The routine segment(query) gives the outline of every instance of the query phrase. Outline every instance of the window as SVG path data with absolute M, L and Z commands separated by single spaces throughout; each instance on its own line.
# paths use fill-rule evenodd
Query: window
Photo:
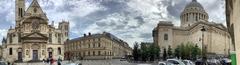
M 93 51 L 93 56 L 95 56 L 95 51 Z
M 12 48 L 9 48 L 9 55 L 12 55 Z
M 22 18 L 23 16 L 23 11 L 21 7 L 20 12 Z
M 50 32 L 49 37 L 49 42 L 52 43 L 52 34 Z
M 164 40 L 168 40 L 168 34 L 164 34 Z
M 22 15 L 20 14 L 21 12 L 19 7 L 18 12 L 18 16 Z
M 100 56 L 101 52 L 102 51 L 98 51 L 98 55 Z
M 106 50 L 104 54 L 107 55 L 107 54 Z
M 12 39 L 12 34 L 10 34 L 10 42 L 11 44 L 13 40 Z
M 98 43 L 98 47 L 101 47 L 101 45 L 102 44 Z
M 90 50 L 88 53 L 88 56 L 90 56 Z
M 26 51 L 26 55 L 29 55 L 29 51 L 27 49 Z
M 90 44 L 88 44 L 88 48 L 90 48 Z
M 62 35 L 58 34 L 58 43 L 61 44 L 61 36 Z
M 61 55 L 61 49 L 62 48 L 58 47 L 58 54 Z

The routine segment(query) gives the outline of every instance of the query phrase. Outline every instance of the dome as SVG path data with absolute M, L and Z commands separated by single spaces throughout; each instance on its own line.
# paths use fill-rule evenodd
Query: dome
M 189 3 L 185 8 L 185 9 L 195 7 L 195 8 L 199 8 L 204 9 L 202 5 L 198 2 L 195 0 L 191 0 L 193 1 Z
M 196 1 L 198 0 L 192 0 L 192 2 L 190 2 L 190 3 L 186 5 L 185 9 L 183 11 L 180 16 L 181 21 L 181 25 L 182 27 L 186 27 L 190 26 L 195 23 L 200 21 L 201 20 L 208 20 L 209 17 L 208 14 L 204 9 L 202 5 L 198 2 Z

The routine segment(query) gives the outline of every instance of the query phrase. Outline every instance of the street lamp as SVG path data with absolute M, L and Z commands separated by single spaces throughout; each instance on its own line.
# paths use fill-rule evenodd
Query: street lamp
M 206 52 L 205 53 L 203 52 L 207 50 L 205 49 L 204 51 L 204 33 L 206 30 L 204 27 L 203 25 L 201 30 L 202 32 L 202 59 L 204 64 L 205 64 L 206 56 L 205 54 Z

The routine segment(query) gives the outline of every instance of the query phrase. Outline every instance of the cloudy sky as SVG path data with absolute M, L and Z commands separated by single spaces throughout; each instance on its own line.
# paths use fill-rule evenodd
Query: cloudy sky
M 38 0 L 40 5 L 46 13 L 50 21 L 55 21 L 56 28 L 59 21 L 66 20 L 70 22 L 70 39 L 82 36 L 85 33 L 91 32 L 92 33 L 100 33 L 104 31 L 109 32 L 115 35 L 119 38 L 124 40 L 129 43 L 131 47 L 135 41 L 140 42 L 152 42 L 152 29 L 157 25 L 158 21 L 172 21 L 178 27 L 180 23 L 179 19 L 179 15 L 185 7 L 191 0 Z M 15 6 L 15 0 L 0 0 L 0 40 L 2 37 L 6 37 L 6 33 L 10 26 L 15 26 L 15 12 L 14 14 Z M 198 0 L 203 6 L 210 16 L 209 20 L 214 22 L 221 23 L 225 24 L 225 11 L 224 0 Z M 28 7 L 32 0 L 26 0 L 26 7 Z

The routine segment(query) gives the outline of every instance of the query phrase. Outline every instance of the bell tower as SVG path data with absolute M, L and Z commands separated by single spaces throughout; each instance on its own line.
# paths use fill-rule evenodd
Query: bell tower
M 20 24 L 20 21 L 23 16 L 24 16 L 25 12 L 25 0 L 15 0 L 15 16 L 16 22 L 16 26 L 17 28 Z

